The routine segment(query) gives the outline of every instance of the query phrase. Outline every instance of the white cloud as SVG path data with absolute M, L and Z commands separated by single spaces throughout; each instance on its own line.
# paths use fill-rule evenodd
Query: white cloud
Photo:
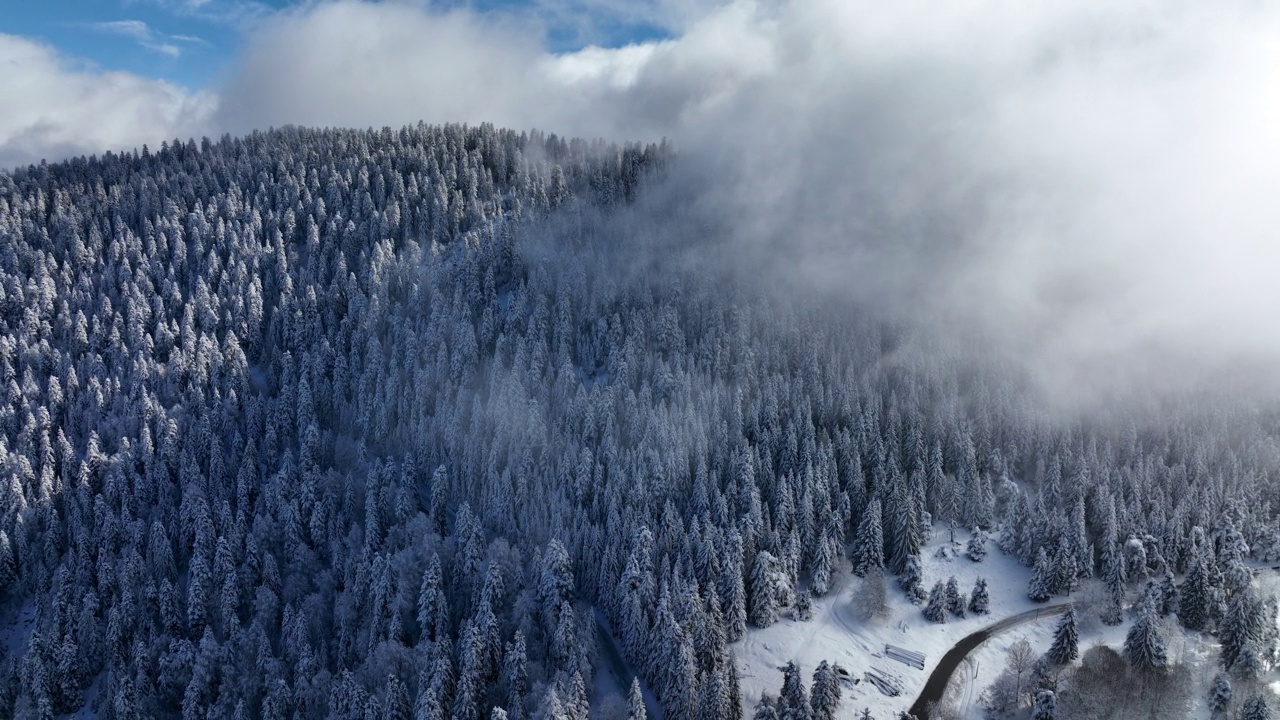
M 686 13 L 675 39 L 615 50 L 594 48 L 556 57 L 540 50 L 541 30 L 522 30 L 486 16 L 463 13 L 437 15 L 407 4 L 323 3 L 278 18 L 257 36 L 223 98 L 220 122 L 237 130 L 278 123 L 375 126 L 415 121 L 478 121 L 621 139 L 673 138 L 699 174 L 691 201 L 732 240 L 736 255 L 768 255 L 773 273 L 803 280 L 796 284 L 877 303 L 913 318 L 930 318 L 1020 358 L 1049 386 L 1072 393 L 1112 378 L 1118 386 L 1142 376 L 1166 383 L 1242 358 L 1280 360 L 1280 285 L 1272 278 L 1280 264 L 1280 216 L 1272 210 L 1280 191 L 1280 13 L 1274 5 L 1056 0 L 1041 3 L 820 0 L 785 2 L 734 0 L 710 11 Z
M 102 33 L 120 36 L 132 39 L 140 46 L 175 59 L 183 55 L 183 48 L 179 45 L 209 45 L 202 38 L 185 35 L 168 35 L 156 31 L 143 21 L 137 20 L 122 20 L 93 23 L 89 24 L 90 28 Z
M 1168 1 L 1052 0 L 1037 3 L 834 0 L 734 0 L 713 7 L 699 0 L 657 0 L 640 8 L 679 33 L 668 41 L 556 55 L 543 51 L 545 25 L 528 25 L 529 14 L 432 12 L 422 2 L 376 3 L 339 0 L 306 4 L 261 21 L 220 94 L 213 129 L 237 132 L 280 124 L 373 126 L 462 121 L 620 139 L 674 139 L 687 160 L 675 180 L 687 213 L 731 244 L 733 257 L 766 258 L 773 279 L 947 326 L 950 336 L 979 337 L 1023 362 L 1049 386 L 1070 395 L 1109 381 L 1118 387 L 1139 378 L 1175 385 L 1194 371 L 1280 360 L 1279 217 L 1273 209 L 1280 181 L 1280 6 L 1242 1 L 1211 4 Z M 127 78 L 163 100 L 154 131 L 135 126 L 131 138 L 162 139 L 210 104 L 162 85 Z M 625 8 L 612 0 L 543 0 L 532 17 L 555 18 L 580 6 Z M 41 50 L 58 77 L 90 85 L 113 76 L 67 72 Z M 57 135 L 100 146 L 123 136 Z M 71 103 L 41 117 L 77 116 Z
M 214 97 L 204 94 L 192 94 L 169 84 L 121 72 L 102 72 L 75 64 L 60 56 L 55 49 L 23 38 L 0 34 L 0 106 L 6 109 L 0 116 L 0 168 L 111 150 L 131 149 L 143 144 L 201 135 L 213 108 Z

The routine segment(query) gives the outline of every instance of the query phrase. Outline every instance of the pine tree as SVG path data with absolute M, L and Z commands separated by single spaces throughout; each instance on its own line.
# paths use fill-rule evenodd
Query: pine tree
M 1270 708 L 1264 696 L 1260 694 L 1252 697 L 1244 706 L 1240 715 L 1240 720 L 1270 720 L 1272 716 Z
M 1217 718 L 1224 717 L 1229 708 L 1232 698 L 1232 688 L 1230 680 L 1226 674 L 1218 673 L 1214 678 L 1208 701 L 1209 708 L 1213 717 Z
M 727 706 L 724 710 L 725 714 L 723 720 L 743 720 L 743 711 L 741 701 L 741 692 L 740 679 L 738 674 L 736 654 L 731 651 L 726 667 L 726 684 Z
M 783 672 L 783 685 L 779 700 L 781 718 L 785 720 L 808 720 L 811 716 L 811 707 L 799 667 L 793 661 L 788 663 Z
M 1078 580 L 1078 569 L 1075 555 L 1068 544 L 1064 536 L 1055 549 L 1050 561 L 1050 574 L 1049 587 L 1051 594 L 1070 594 L 1076 587 Z
M 794 607 L 796 619 L 802 622 L 807 622 L 813 619 L 813 612 L 812 599 L 808 591 L 804 590 L 797 593 Z
M 1056 696 L 1054 692 L 1047 690 L 1042 690 L 1037 693 L 1034 708 L 1031 716 L 1031 720 L 1053 720 L 1057 717 L 1056 710 Z
M 1141 673 L 1151 673 L 1163 670 L 1167 664 L 1167 654 L 1165 640 L 1158 628 L 1154 610 L 1147 604 L 1143 604 L 1139 609 L 1137 617 L 1127 633 L 1124 645 L 1125 655 L 1134 669 Z
M 405 684 L 392 674 L 388 680 L 386 689 L 385 716 L 388 720 L 412 720 L 412 705 Z
M 987 553 L 986 543 L 987 541 L 986 534 L 980 527 L 974 527 L 972 534 L 967 544 L 967 553 L 970 559 L 975 562 L 980 562 L 984 560 Z
M 725 633 L 727 642 L 735 642 L 745 634 L 747 618 L 746 603 L 746 587 L 744 579 L 743 551 L 741 537 L 735 529 L 730 536 L 728 558 L 723 564 L 721 584 L 722 592 L 722 605 L 725 617 Z
M 1052 572 L 1045 552 L 1042 547 L 1037 554 L 1034 572 L 1029 584 L 1028 596 L 1033 602 L 1042 603 L 1048 601 L 1052 594 L 1050 588 L 1051 576 Z
M 818 666 L 814 674 L 810 698 L 813 720 L 834 720 L 841 700 L 841 690 L 839 676 L 834 666 L 824 660 Z
M 781 716 L 780 709 L 780 702 L 766 691 L 763 692 L 753 711 L 753 720 L 780 720 Z
M 946 623 L 946 590 L 943 581 L 937 581 L 929 593 L 928 600 L 923 610 L 924 617 L 930 621 L 936 623 Z
M 1221 646 L 1220 662 L 1224 668 L 1231 670 L 1239 665 L 1242 670 L 1259 666 L 1261 661 L 1255 657 L 1241 657 L 1247 655 L 1257 655 L 1258 643 L 1263 629 L 1262 604 L 1254 595 L 1250 588 L 1246 587 L 1234 595 L 1228 603 L 1228 610 L 1217 630 Z
M 904 569 L 898 580 L 900 587 L 905 591 L 908 601 L 918 605 L 925 601 L 926 593 L 923 587 L 923 574 L 919 558 L 912 555 L 908 560 Z
M 780 596 L 782 592 L 780 585 L 785 582 L 779 561 L 768 551 L 762 550 L 757 553 L 752 575 L 749 600 L 749 612 L 751 621 L 756 627 L 766 628 L 776 622 L 781 612 Z
M 1123 608 L 1126 594 L 1125 583 L 1124 566 L 1119 554 L 1113 551 L 1107 557 L 1104 563 L 1104 579 L 1106 595 L 1100 614 L 1100 619 L 1105 625 L 1112 626 L 1119 625 L 1123 620 Z
M 890 532 L 888 561 L 893 572 L 902 573 L 909 559 L 919 555 L 922 544 L 922 536 L 916 504 L 910 496 L 905 483 L 899 482 L 889 497 L 890 501 L 888 507 Z
M 1208 628 L 1211 614 L 1210 606 L 1213 601 L 1213 589 L 1210 581 L 1208 564 L 1212 562 L 1207 553 L 1202 529 L 1197 527 L 1193 529 L 1192 555 L 1181 591 L 1178 606 L 1178 617 L 1183 626 L 1191 630 L 1203 630 Z
M 970 597 L 969 606 L 969 611 L 976 615 L 986 615 L 989 611 L 989 596 L 986 579 L 979 577 L 976 581 Z
M 1171 570 L 1166 569 L 1160 586 L 1161 594 L 1161 600 L 1159 610 L 1161 616 L 1164 617 L 1176 611 L 1178 606 L 1178 592 L 1174 576 Z
M 418 596 L 416 617 L 421 635 L 425 640 L 438 641 L 450 633 L 449 608 L 444 592 L 440 557 L 434 553 L 424 573 Z
M 646 720 L 647 713 L 641 689 L 637 678 L 633 678 L 628 697 L 628 709 L 627 720 Z
M 852 553 L 853 573 L 864 578 L 870 569 L 884 566 L 884 538 L 882 526 L 880 500 L 874 499 L 864 511 L 856 536 Z
M 834 561 L 832 543 L 824 536 L 818 537 L 813 563 L 812 578 L 810 588 L 814 596 L 822 597 L 830 590 L 831 576 Z
M 13 583 L 16 578 L 16 567 L 12 547 L 7 533 L 2 529 L 0 529 L 0 593 L 2 593 Z
M 963 595 L 959 592 L 958 582 L 955 576 L 951 576 L 947 582 L 946 589 L 946 608 L 949 613 L 959 618 L 964 618 L 966 615 L 966 601 Z
M 1052 644 L 1047 654 L 1050 661 L 1058 665 L 1065 665 L 1074 661 L 1078 656 L 1078 642 L 1077 619 L 1073 605 L 1064 613 L 1055 630 Z

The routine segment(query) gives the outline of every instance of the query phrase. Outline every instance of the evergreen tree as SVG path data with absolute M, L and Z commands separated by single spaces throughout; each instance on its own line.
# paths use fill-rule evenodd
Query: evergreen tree
M 1261 663 L 1255 658 L 1240 656 L 1249 654 L 1256 655 L 1258 647 L 1257 643 L 1263 631 L 1262 604 L 1247 586 L 1232 597 L 1228 604 L 1228 610 L 1217 631 L 1221 646 L 1220 660 L 1223 667 L 1229 670 L 1241 663 L 1241 668 L 1256 667 Z
M 1076 564 L 1076 557 L 1067 542 L 1067 538 L 1063 537 L 1059 542 L 1050 560 L 1049 588 L 1052 594 L 1070 594 L 1075 588 L 1078 582 L 1078 568 Z
M 980 562 L 985 559 L 987 552 L 986 544 L 987 540 L 986 534 L 980 527 L 974 527 L 972 534 L 967 544 L 967 553 L 970 559 L 975 562 Z
M 976 581 L 974 587 L 971 592 L 969 604 L 969 611 L 976 615 L 986 615 L 989 611 L 989 596 L 986 579 L 979 577 Z
M 929 593 L 928 600 L 923 610 L 924 617 L 930 621 L 936 623 L 946 623 L 946 592 L 944 583 L 941 581 L 937 581 Z
M 945 602 L 947 611 L 956 617 L 963 618 L 966 616 L 966 600 L 959 590 L 958 581 L 954 575 L 947 580 Z
M 627 720 L 646 720 L 647 712 L 638 679 L 633 678 L 630 688 L 628 699 L 628 709 Z
M 1034 572 L 1029 584 L 1028 596 L 1033 602 L 1042 603 L 1048 601 L 1052 595 L 1050 587 L 1052 571 L 1045 551 L 1042 547 L 1037 554 Z
M 853 573 L 859 577 L 865 577 L 870 569 L 884 566 L 884 537 L 882 527 L 880 500 L 874 498 L 865 510 L 857 532 L 852 553 Z
M 1270 720 L 1272 714 L 1269 706 L 1264 696 L 1260 694 L 1254 696 L 1244 704 L 1240 716 L 1240 720 Z
M 1159 611 L 1161 616 L 1163 617 L 1177 611 L 1178 603 L 1178 591 L 1175 582 L 1174 576 L 1171 570 L 1166 569 L 1160 586 L 1161 594 Z
M 822 597 L 830 590 L 831 576 L 834 563 L 834 551 L 832 545 L 825 536 L 819 538 L 813 561 L 812 580 L 810 584 L 810 589 L 814 596 Z
M 753 714 L 753 720 L 780 720 L 782 717 L 780 710 L 780 702 L 774 698 L 767 692 L 762 692 L 761 696 L 754 709 Z
M 752 623 L 758 627 L 765 628 L 776 622 L 784 605 L 789 603 L 790 590 L 788 581 L 777 558 L 767 551 L 762 550 L 757 553 L 750 585 L 749 610 Z
M 807 622 L 813 619 L 813 613 L 812 600 L 808 590 L 797 592 L 794 606 L 796 619 L 802 622 Z
M 1213 594 L 1208 565 L 1211 561 L 1204 546 L 1203 531 L 1197 526 L 1193 531 L 1192 555 L 1181 591 L 1178 606 L 1178 617 L 1183 626 L 1192 630 L 1203 630 L 1208 628 L 1212 612 Z
M 1125 656 L 1136 671 L 1140 673 L 1152 673 L 1161 671 L 1167 666 L 1167 654 L 1165 640 L 1158 627 L 1154 610 L 1146 603 L 1139 608 L 1137 617 L 1127 633 L 1124 645 Z
M 1218 673 L 1214 678 L 1209 695 L 1208 704 L 1212 717 L 1217 718 L 1224 717 L 1230 706 L 1232 698 L 1232 688 L 1230 680 L 1224 673 Z
M 1057 716 L 1056 707 L 1057 703 L 1055 693 L 1049 690 L 1042 690 L 1037 693 L 1035 703 L 1031 717 L 1032 720 L 1054 720 Z
M 810 698 L 813 720 L 834 720 L 841 700 L 841 690 L 839 676 L 834 666 L 824 660 L 818 666 L 814 674 Z
M 783 685 L 779 699 L 780 720 L 811 720 L 811 706 L 799 668 L 793 660 L 786 665 L 783 671 Z
M 1050 661 L 1058 665 L 1065 665 L 1074 661 L 1079 656 L 1078 644 L 1077 619 L 1074 606 L 1070 606 L 1063 615 L 1055 630 L 1052 644 L 1047 654 Z
M 900 574 L 904 571 L 908 560 L 919 555 L 923 541 L 916 504 L 910 496 L 905 483 L 898 482 L 889 496 L 889 502 L 886 507 L 891 531 L 888 541 L 889 550 L 886 554 L 892 571 Z
M 900 586 L 906 594 L 908 601 L 917 605 L 923 603 L 926 598 L 926 593 L 923 587 L 923 574 L 918 556 L 912 556 L 908 560 L 904 569 L 898 580 Z

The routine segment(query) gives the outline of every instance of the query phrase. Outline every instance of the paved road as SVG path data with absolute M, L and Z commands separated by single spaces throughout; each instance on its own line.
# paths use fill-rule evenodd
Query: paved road
M 1033 610 L 1009 617 L 964 637 L 944 655 L 930 677 L 909 712 L 919 720 L 928 720 L 928 707 L 940 700 L 954 672 L 967 655 L 992 636 L 1017 626 L 1045 617 L 1063 614 L 1070 606 L 1070 602 Z

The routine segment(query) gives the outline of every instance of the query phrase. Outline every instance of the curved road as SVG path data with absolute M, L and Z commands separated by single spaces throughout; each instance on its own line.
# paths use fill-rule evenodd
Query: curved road
M 1070 602 L 1061 604 L 1040 608 L 1009 617 L 964 637 L 945 654 L 928 679 L 919 696 L 909 711 L 917 720 L 928 720 L 928 708 L 940 700 L 954 672 L 967 655 L 988 639 L 1010 628 L 1045 617 L 1062 614 L 1071 606 Z

